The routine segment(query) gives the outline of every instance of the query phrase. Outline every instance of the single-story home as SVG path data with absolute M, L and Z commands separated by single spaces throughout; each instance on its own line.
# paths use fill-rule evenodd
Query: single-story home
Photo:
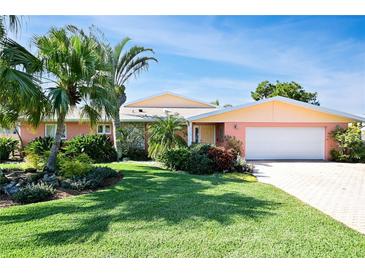
M 140 147 L 147 148 L 148 137 L 147 130 L 148 125 L 156 121 L 156 117 L 165 117 L 169 115 L 178 115 L 187 121 L 186 130 L 181 133 L 189 145 L 196 143 L 206 143 L 218 145 L 222 143 L 226 135 L 233 136 L 242 141 L 243 145 L 244 156 L 249 160 L 264 159 L 311 159 L 326 160 L 330 159 L 330 150 L 337 146 L 329 134 L 338 126 L 346 128 L 349 123 L 365 121 L 362 117 L 278 96 L 271 98 L 233 107 L 221 108 L 199 100 L 189 98 L 170 92 L 166 92 L 158 95 L 151 96 L 125 104 L 120 110 L 121 123 L 125 127 L 132 126 L 144 137 Z M 70 112 L 66 117 L 64 139 L 69 139 L 77 135 L 86 134 L 108 134 L 113 141 L 114 130 L 111 119 L 103 119 L 93 129 L 86 119 L 82 119 L 77 109 Z M 50 119 L 41 123 L 39 127 L 34 129 L 25 122 L 20 122 L 19 133 L 24 144 L 39 136 L 55 136 L 56 125 L 54 120 Z

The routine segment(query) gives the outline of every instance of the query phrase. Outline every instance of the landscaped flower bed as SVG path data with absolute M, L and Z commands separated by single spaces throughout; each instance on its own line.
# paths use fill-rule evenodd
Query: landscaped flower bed
M 16 203 L 24 204 L 44 201 L 54 199 L 59 199 L 64 197 L 86 193 L 92 191 L 117 183 L 122 177 L 122 173 L 108 167 L 93 167 L 82 175 L 76 176 L 67 176 L 59 174 L 51 175 L 38 171 L 34 168 L 20 169 L 0 169 L 0 207 L 7 206 Z

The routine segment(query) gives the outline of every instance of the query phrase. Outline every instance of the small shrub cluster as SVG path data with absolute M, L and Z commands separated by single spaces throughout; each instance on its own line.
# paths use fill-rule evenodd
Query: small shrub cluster
M 164 163 L 167 168 L 174 170 L 187 170 L 189 159 L 191 154 L 189 148 L 185 147 L 180 147 L 182 148 L 175 148 L 168 150 L 163 154 L 161 158 L 161 162 Z
M 252 174 L 254 170 L 254 165 L 252 164 L 247 163 L 241 156 L 238 156 L 234 164 L 234 167 L 235 171 L 242 173 L 248 173 Z
M 52 146 L 54 142 L 54 138 L 50 137 L 37 137 L 28 144 L 25 149 L 26 162 L 27 162 L 29 166 L 36 169 L 41 170 L 43 169 L 46 163 Z M 62 147 L 62 142 L 61 145 Z
M 242 151 L 243 145 L 242 141 L 241 141 L 237 139 L 233 136 L 226 135 L 225 137 L 224 135 L 223 147 L 227 149 L 228 150 L 232 150 L 238 155 L 242 156 L 243 154 L 243 149 Z
M 208 151 L 208 156 L 213 162 L 213 168 L 214 170 L 219 172 L 228 171 L 232 169 L 234 165 L 234 162 L 237 157 L 236 151 L 232 149 L 228 149 L 221 147 L 211 147 Z
M 215 172 L 228 172 L 232 171 L 253 173 L 253 166 L 248 164 L 239 156 L 237 151 L 232 148 L 228 149 L 224 147 L 217 147 L 205 144 L 196 144 L 190 147 L 175 148 L 167 150 L 160 158 L 160 161 L 168 168 L 174 170 L 181 170 L 186 171 L 192 174 L 211 174 Z
M 89 172 L 83 177 L 75 178 L 75 180 L 67 180 L 62 183 L 63 187 L 71 189 L 80 191 L 87 190 L 93 190 L 98 188 L 101 187 L 105 179 L 116 177 L 118 176 L 118 172 L 110 168 L 106 167 L 98 167 L 93 169 Z
M 17 149 L 19 141 L 13 138 L 0 137 L 0 161 L 2 161 L 9 160 L 10 154 L 15 152 L 14 151 Z
M 363 140 L 361 140 L 361 124 L 354 124 L 345 129 L 338 126 L 331 134 L 332 138 L 337 142 L 338 148 L 331 150 L 331 154 L 332 160 L 336 161 L 345 162 L 365 162 L 365 144 Z
M 32 203 L 44 201 L 51 199 L 54 194 L 55 194 L 55 190 L 52 186 L 45 184 L 29 184 L 13 195 L 12 198 L 15 201 L 22 204 Z
M 83 153 L 87 154 L 95 163 L 102 163 L 115 161 L 117 158 L 117 153 L 109 137 L 105 135 L 81 135 L 77 136 L 66 142 L 63 148 L 65 155 L 70 157 L 74 157 Z
M 124 156 L 129 159 L 131 160 L 138 161 L 146 161 L 150 159 L 147 152 L 144 148 L 130 147 Z
M 66 178 L 70 178 L 83 176 L 87 174 L 88 172 L 92 170 L 93 166 L 92 165 L 92 161 L 89 156 L 85 153 L 81 153 L 81 154 L 76 156 L 72 159 L 62 154 L 60 154 L 57 160 L 58 166 L 58 170 L 60 175 Z

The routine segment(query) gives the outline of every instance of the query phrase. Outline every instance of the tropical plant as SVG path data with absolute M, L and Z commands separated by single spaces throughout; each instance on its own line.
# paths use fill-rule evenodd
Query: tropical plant
M 107 117 L 115 112 L 114 98 L 109 85 L 109 80 L 108 73 L 110 70 L 110 64 L 108 58 L 108 54 L 103 45 L 101 45 L 93 35 L 87 35 L 82 31 L 73 26 L 67 26 L 64 28 L 51 28 L 49 32 L 43 36 L 36 36 L 34 40 L 39 52 L 38 55 L 44 65 L 44 69 L 49 76 L 49 81 L 52 86 L 46 90 L 48 96 L 47 98 L 51 115 L 57 118 L 57 128 L 54 143 L 45 169 L 49 173 L 55 173 L 57 154 L 60 148 L 61 138 L 64 128 L 65 118 L 70 109 L 77 107 L 81 108 L 81 116 L 87 116 L 93 126 L 101 117 L 103 112 Z
M 305 90 L 301 85 L 293 81 L 291 82 L 283 82 L 277 81 L 273 84 L 268 81 L 264 81 L 259 83 L 255 91 L 251 92 L 251 97 L 257 101 L 266 98 L 277 96 L 281 96 L 289 98 L 296 100 L 305 102 L 316 105 L 320 104 L 317 98 L 317 92 L 309 92 Z
M 122 156 L 125 157 L 131 158 L 130 156 L 136 152 L 139 154 L 138 151 L 142 152 L 143 149 L 144 151 L 145 143 L 145 129 L 144 124 L 138 123 L 127 123 L 123 125 L 124 126 L 120 129 L 121 131 L 121 135 L 120 139 Z
M 126 93 L 126 82 L 132 77 L 137 77 L 142 72 L 148 70 L 151 61 L 157 62 L 157 58 L 150 56 L 145 56 L 146 53 L 154 53 L 152 49 L 139 46 L 134 46 L 128 49 L 125 49 L 126 45 L 131 39 L 127 37 L 123 39 L 120 43 L 115 46 L 114 50 L 111 51 L 109 58 L 112 65 L 111 72 L 111 79 L 112 89 L 117 99 L 117 110 L 114 112 L 113 117 L 115 140 L 115 144 L 118 154 L 118 160 L 122 155 L 122 148 L 121 139 L 122 135 L 119 109 L 125 102 L 127 98 Z
M 9 21 L 9 30 L 16 32 L 20 27 L 20 20 L 15 16 L 0 16 L 0 105 L 0 126 L 4 128 L 15 128 L 20 140 L 22 147 L 22 140 L 17 129 L 18 122 L 20 117 L 26 120 L 33 126 L 37 126 L 41 120 L 42 116 L 45 111 L 45 97 L 40 86 L 40 81 L 36 74 L 41 71 L 42 67 L 40 60 L 19 44 L 5 35 L 7 34 L 4 22 Z
M 149 156 L 155 160 L 167 150 L 176 147 L 186 146 L 186 142 L 181 135 L 181 133 L 185 125 L 185 120 L 177 116 L 172 115 L 168 115 L 164 118 L 158 117 L 156 122 L 150 125 L 149 129 L 150 139 L 149 137 L 148 150 Z
M 11 153 L 15 153 L 14 152 L 16 149 L 18 144 L 18 140 L 11 138 L 2 137 L 1 139 L 0 137 L 0 161 L 7 160 L 9 159 Z
M 353 162 L 365 162 L 365 144 L 361 137 L 361 124 L 355 124 L 357 123 L 351 125 L 347 128 L 336 127 L 336 128 L 331 134 L 331 135 L 337 143 L 338 147 L 337 149 L 333 149 L 331 152 L 332 159 L 336 161 Z
M 113 144 L 109 137 L 105 135 L 81 135 L 73 138 L 65 142 L 65 144 L 62 149 L 67 156 L 71 157 L 75 157 L 83 153 L 87 154 L 93 161 L 97 163 L 110 162 L 115 161 L 117 157 L 115 147 L 114 149 Z

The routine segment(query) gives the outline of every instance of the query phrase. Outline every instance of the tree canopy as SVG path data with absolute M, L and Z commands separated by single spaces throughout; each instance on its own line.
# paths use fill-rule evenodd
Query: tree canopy
M 284 82 L 276 81 L 276 83 L 271 83 L 267 80 L 258 84 L 256 90 L 251 92 L 251 97 L 257 101 L 262 99 L 269 98 L 276 96 L 281 96 L 312 104 L 316 105 L 320 105 L 320 104 L 317 98 L 317 92 L 311 92 L 307 91 L 299 84 L 293 81 L 291 82 Z

